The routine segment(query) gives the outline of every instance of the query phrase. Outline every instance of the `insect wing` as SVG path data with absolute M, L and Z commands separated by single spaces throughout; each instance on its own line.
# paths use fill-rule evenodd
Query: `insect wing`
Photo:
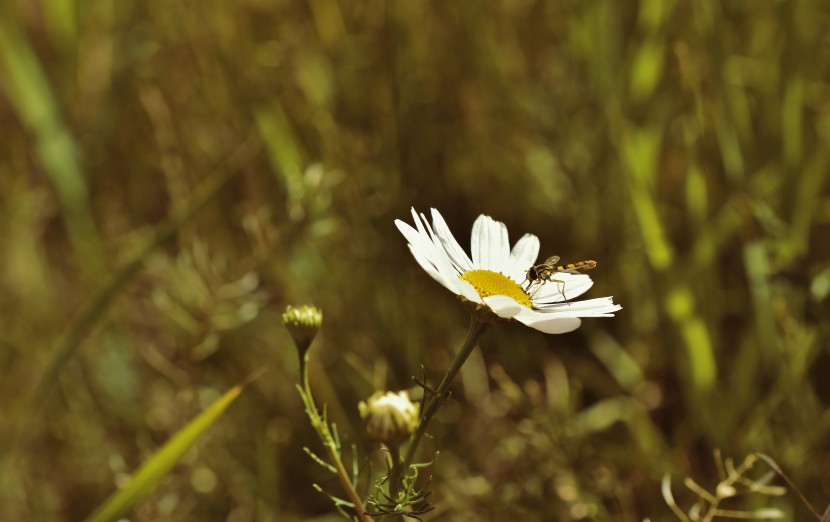
M 560 258 L 560 256 L 555 255 L 547 258 L 543 264 L 546 265 L 554 265 L 559 262 Z

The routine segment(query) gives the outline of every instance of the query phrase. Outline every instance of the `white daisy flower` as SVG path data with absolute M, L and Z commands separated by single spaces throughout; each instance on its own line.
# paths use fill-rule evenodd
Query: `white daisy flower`
M 567 333 L 581 326 L 581 317 L 610 317 L 623 307 L 614 304 L 611 296 L 581 301 L 571 301 L 586 292 L 594 283 L 586 274 L 559 272 L 554 275 L 557 281 L 544 284 L 536 282 L 527 288 L 527 270 L 536 263 L 540 245 L 537 236 L 526 234 L 510 249 L 506 225 L 482 214 L 473 223 L 471 242 L 472 258 L 468 256 L 451 233 L 444 219 L 437 210 L 432 209 L 432 226 L 423 214 L 419 216 L 413 208 L 412 213 L 415 223 L 415 228 L 400 220 L 394 222 L 408 242 L 410 249 L 420 266 L 434 279 L 463 299 L 487 308 L 503 319 L 513 319 L 544 333 Z

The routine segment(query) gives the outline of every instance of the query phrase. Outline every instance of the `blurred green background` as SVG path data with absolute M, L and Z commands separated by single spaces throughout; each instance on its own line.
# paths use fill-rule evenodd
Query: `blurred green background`
M 429 377 L 439 379 L 465 335 L 468 317 L 455 298 L 418 268 L 392 221 L 436 206 L 466 247 L 472 222 L 482 212 L 506 223 L 514 240 L 527 231 L 540 236 L 543 256 L 598 260 L 591 297 L 611 295 L 625 308 L 613 319 L 590 319 L 575 333 L 550 337 L 519 325 L 502 326 L 485 336 L 432 429 L 441 456 L 433 470 L 433 520 L 674 520 L 659 492 L 662 475 L 672 473 L 678 503 L 695 500 L 679 483 L 688 475 L 709 488 L 718 481 L 712 451 L 737 458 L 758 450 L 774 457 L 820 512 L 830 499 L 830 300 L 830 198 L 825 184 L 830 163 L 830 5 L 826 1 L 500 0 L 491 2 L 220 0 L 6 0 L 0 4 L 0 345 L 0 520 L 81 520 L 155 450 L 221 393 L 262 367 L 270 370 L 249 388 L 199 445 L 131 516 L 131 520 L 276 521 L 335 520 L 329 500 L 310 488 L 313 481 L 338 494 L 337 483 L 300 450 L 318 447 L 296 392 L 296 355 L 279 317 L 286 304 L 315 303 L 325 314 L 323 331 L 313 348 L 312 384 L 348 443 L 356 441 L 365 460 L 379 453 L 361 438 L 356 404 L 378 388 L 410 388 L 422 362 Z M 810 519 L 794 491 L 779 499 L 751 497 L 733 507 L 778 506 L 792 520 Z

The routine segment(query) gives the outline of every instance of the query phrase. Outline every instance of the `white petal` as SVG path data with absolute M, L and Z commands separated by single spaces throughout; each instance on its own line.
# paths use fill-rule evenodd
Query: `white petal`
M 536 289 L 531 290 L 532 297 L 534 304 L 539 303 L 551 303 L 574 299 L 585 293 L 594 284 L 590 276 L 583 274 L 576 274 L 560 273 L 553 275 L 554 281 L 549 281 Z
M 413 209 L 412 213 L 418 230 L 400 220 L 394 221 L 397 227 L 408 241 L 410 249 L 418 262 L 431 276 L 447 288 L 456 293 L 455 282 L 459 274 L 458 270 L 453 264 L 440 242 L 433 238 L 425 227 L 421 219 Z
M 420 251 L 425 254 L 433 250 L 424 237 L 419 234 L 420 233 L 407 223 L 396 218 L 395 224 L 399 231 L 403 234 L 409 245 L 416 247 Z
M 429 242 L 436 253 L 436 258 L 440 256 L 442 267 L 447 269 L 447 274 L 450 275 L 457 276 L 464 272 L 464 270 L 453 262 L 451 257 L 435 234 L 429 222 L 424 214 L 420 214 L 420 220 L 426 231 Z M 448 261 L 449 264 L 445 263 L 444 260 Z
M 525 266 L 523 268 L 519 268 L 517 265 L 514 265 L 509 267 L 505 270 L 503 272 L 506 276 L 519 285 L 523 287 L 526 286 L 527 279 L 526 278 L 526 272 L 529 267 Z
M 525 307 L 512 298 L 504 295 L 494 295 L 483 298 L 484 303 L 495 313 L 500 317 L 505 318 L 511 318 L 517 315 Z
M 529 268 L 534 265 L 524 264 L 520 264 L 510 259 L 508 261 L 508 265 L 503 273 L 519 285 L 524 287 L 527 283 L 527 273 Z
M 471 234 L 471 254 L 473 265 L 477 268 L 483 268 L 483 257 L 487 254 L 489 254 L 489 244 L 485 244 L 486 239 L 484 231 L 488 217 L 484 215 L 481 215 L 474 221 Z
M 417 228 L 418 232 L 426 238 L 429 238 L 429 236 L 424 228 L 419 216 L 414 207 L 411 207 L 411 214 Z
M 581 323 L 581 318 L 557 314 L 548 314 L 537 312 L 529 311 L 533 313 L 521 313 L 514 318 L 527 325 L 544 333 L 553 334 L 558 334 L 570 332 L 577 329 Z
M 510 251 L 507 230 L 504 224 L 484 215 L 480 215 L 474 222 L 471 241 L 472 245 L 472 258 L 474 267 L 498 272 L 506 269 Z
M 526 234 L 517 241 L 510 254 L 511 261 L 521 266 L 525 266 L 525 270 L 534 264 L 538 257 L 540 245 L 538 237 L 531 234 Z
M 534 303 L 534 310 L 543 314 L 550 314 L 564 316 L 587 317 L 613 317 L 614 313 L 622 309 L 622 306 L 614 304 L 611 297 L 606 297 L 589 300 L 541 304 Z
M 473 269 L 473 264 L 469 257 L 454 237 L 441 214 L 435 208 L 431 209 L 434 231 L 446 251 L 456 266 L 460 267 L 462 271 L 467 271 Z
M 615 311 L 619 311 L 622 307 L 613 303 L 612 297 L 604 297 L 580 301 L 573 301 L 565 303 L 559 303 L 536 305 L 539 310 L 544 313 L 550 313 L 552 312 L 581 317 L 612 317 Z
M 449 278 L 448 278 L 443 274 L 424 256 L 414 247 L 410 244 L 410 250 L 418 263 L 431 277 L 448 289 L 456 293 L 457 293 L 456 289 Z
M 510 258 L 510 246 L 507 227 L 504 223 L 497 221 L 492 222 L 497 226 L 491 227 L 491 232 L 494 236 L 491 242 L 491 264 L 494 271 L 505 273 L 511 267 Z

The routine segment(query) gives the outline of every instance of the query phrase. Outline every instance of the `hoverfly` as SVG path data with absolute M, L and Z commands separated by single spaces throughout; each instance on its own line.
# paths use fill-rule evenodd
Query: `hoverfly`
M 560 261 L 560 256 L 551 256 L 542 263 L 530 267 L 526 272 L 526 276 L 527 286 L 524 291 L 528 291 L 534 283 L 538 283 L 540 287 L 547 281 L 558 283 L 560 293 L 565 301 L 564 286 L 565 282 L 554 278 L 555 274 L 560 273 L 578 274 L 580 270 L 587 270 L 595 268 L 597 264 L 595 260 L 586 260 L 560 266 L 555 265 Z

